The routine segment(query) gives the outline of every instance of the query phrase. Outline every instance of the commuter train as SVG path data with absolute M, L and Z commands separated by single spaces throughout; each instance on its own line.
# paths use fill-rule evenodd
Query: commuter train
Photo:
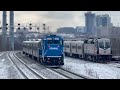
M 61 36 L 53 35 L 46 35 L 38 41 L 23 41 L 23 54 L 29 55 L 29 57 L 32 57 L 38 60 L 41 64 L 51 66 L 60 66 L 64 65 L 64 58 L 63 45 L 64 41 L 63 38 L 59 37 Z
M 103 38 L 99 38 L 95 39 L 91 38 L 92 39 L 88 39 L 81 41 L 64 41 L 64 47 L 65 45 L 64 50 L 65 56 L 68 56 L 80 58 L 87 60 L 89 60 L 97 62 L 107 62 L 111 61 L 112 57 L 111 45 L 110 40 L 111 39 Z

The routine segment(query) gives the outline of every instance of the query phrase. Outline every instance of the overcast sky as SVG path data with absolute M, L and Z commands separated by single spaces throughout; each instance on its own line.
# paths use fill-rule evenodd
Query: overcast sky
M 55 31 L 57 29 L 55 28 L 67 26 L 73 27 L 80 26 L 85 26 L 85 18 L 84 13 L 87 11 L 16 11 L 14 12 L 15 14 L 15 23 L 32 23 L 40 25 L 42 25 L 42 23 L 46 23 L 49 27 L 50 25 L 51 31 Z M 92 11 L 93 13 L 100 14 L 108 14 L 112 17 L 111 18 L 113 25 L 118 26 L 118 25 L 120 22 L 120 11 Z M 1 10 L 0 15 L 1 16 L 0 20 L 2 23 L 2 12 Z M 7 18 L 7 22 L 9 22 L 9 12 L 7 12 L 8 16 Z

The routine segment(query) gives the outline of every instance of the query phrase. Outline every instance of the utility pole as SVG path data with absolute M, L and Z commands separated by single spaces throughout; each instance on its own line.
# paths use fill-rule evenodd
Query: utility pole
M 10 37 L 10 50 L 12 50 L 13 52 L 14 48 L 14 11 L 10 11 L 10 28 L 8 29 L 10 29 L 9 33 Z
M 3 18 L 2 23 L 2 47 L 3 51 L 6 51 L 6 45 L 7 47 L 6 42 L 7 31 L 7 27 L 6 18 L 7 16 L 6 11 L 3 11 L 3 16 L 2 20 Z

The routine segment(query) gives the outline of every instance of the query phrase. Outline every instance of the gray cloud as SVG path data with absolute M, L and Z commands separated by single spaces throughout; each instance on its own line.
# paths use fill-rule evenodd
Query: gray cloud
M 72 27 L 80 26 L 84 26 L 85 24 L 85 20 L 84 13 L 87 11 L 15 11 L 15 23 L 34 23 L 41 24 L 45 22 L 46 24 L 47 22 L 47 25 L 51 26 L 51 27 L 53 31 L 57 29 L 56 28 L 63 26 L 74 26 Z M 120 21 L 120 11 L 93 11 L 93 13 L 100 14 L 109 14 L 111 17 L 111 19 L 114 25 L 118 25 L 118 24 Z M 2 12 L 1 10 L 0 15 L 1 16 L 0 20 L 2 23 Z M 8 14 L 7 21 L 9 24 L 9 12 L 7 12 Z
M 70 11 L 48 11 L 48 12 L 44 14 L 44 18 L 45 17 L 53 19 L 70 19 L 75 17 L 74 14 L 74 12 Z

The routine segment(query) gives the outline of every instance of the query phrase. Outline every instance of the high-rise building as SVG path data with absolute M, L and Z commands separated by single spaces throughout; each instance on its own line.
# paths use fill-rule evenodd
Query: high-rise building
M 109 27 L 113 24 L 111 22 L 111 17 L 107 14 L 103 15 L 97 15 L 96 18 L 96 23 L 97 27 Z
M 94 35 L 95 34 L 94 31 L 95 33 L 96 21 L 96 17 L 94 13 L 93 15 L 93 13 L 89 11 L 90 12 L 85 13 L 85 22 L 87 33 L 90 35 Z
M 102 27 L 102 19 L 101 15 L 97 15 L 96 18 L 96 26 L 98 27 Z

